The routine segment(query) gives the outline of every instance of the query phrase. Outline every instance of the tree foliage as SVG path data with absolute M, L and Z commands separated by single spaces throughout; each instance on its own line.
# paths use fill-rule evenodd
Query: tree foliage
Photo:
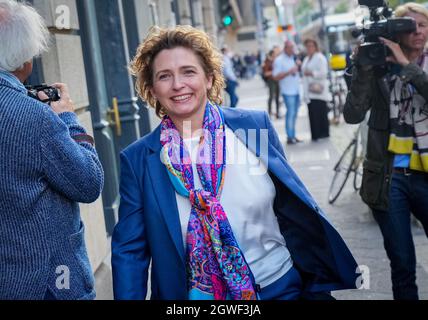
M 410 1 L 404 0 L 389 0 L 389 6 L 395 9 L 398 5 L 403 4 L 409 2 L 424 3 L 428 1 L 426 0 L 408 0 Z
M 299 3 L 296 11 L 297 15 L 300 15 L 305 14 L 313 10 L 313 2 L 310 0 L 302 0 L 297 2 Z
M 345 13 L 349 11 L 349 1 L 345 0 L 344 0 L 337 5 L 334 11 L 335 14 Z

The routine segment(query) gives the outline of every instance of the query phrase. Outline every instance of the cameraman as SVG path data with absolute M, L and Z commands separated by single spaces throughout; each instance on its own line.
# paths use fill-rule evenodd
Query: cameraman
M 12 0 L 0 0 L 0 210 L 0 300 L 57 299 L 91 299 L 95 297 L 94 280 L 84 241 L 84 231 L 77 202 L 91 203 L 99 197 L 103 184 L 103 171 L 93 144 L 93 140 L 78 123 L 66 84 L 53 85 L 60 91 L 61 99 L 48 105 L 27 96 L 27 91 L 23 84 L 32 72 L 32 59 L 46 49 L 49 33 L 38 13 L 27 5 Z M 41 91 L 38 97 L 42 100 L 49 98 Z
M 416 258 L 411 229 L 411 211 L 422 224 L 427 235 L 428 233 L 428 62 L 428 55 L 424 50 L 428 35 L 428 10 L 416 3 L 407 3 L 398 7 L 395 13 L 397 17 L 410 17 L 416 20 L 416 32 L 398 34 L 398 44 L 383 38 L 379 39 L 391 50 L 392 55 L 386 59 L 391 65 L 391 70 L 380 75 L 377 68 L 358 65 L 358 58 L 353 69 L 353 76 L 351 86 L 344 109 L 344 116 L 347 123 L 355 124 L 363 121 L 367 111 L 371 109 L 366 159 L 364 163 L 363 183 L 360 193 L 363 199 L 370 207 L 383 235 L 385 248 L 391 263 L 391 268 L 394 299 L 418 299 L 418 292 L 416 282 Z

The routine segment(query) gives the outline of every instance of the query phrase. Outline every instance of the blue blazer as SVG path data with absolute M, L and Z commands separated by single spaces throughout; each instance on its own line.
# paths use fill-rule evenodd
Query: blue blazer
M 121 153 L 121 172 L 119 221 L 115 228 L 112 239 L 112 262 L 114 295 L 116 299 L 145 299 L 146 296 L 150 262 L 151 264 L 151 298 L 165 300 L 187 300 L 186 260 L 174 187 L 170 181 L 165 167 L 160 160 L 160 127 L 130 146 Z M 280 141 L 265 112 L 234 109 L 223 109 L 226 125 L 268 166 L 268 170 L 276 188 L 276 198 L 274 202 L 274 210 L 277 216 L 281 232 L 284 236 L 295 266 L 301 273 L 304 283 L 304 291 L 310 293 L 355 288 L 358 275 L 356 262 L 344 242 L 287 162 Z M 260 153 L 260 129 L 268 130 L 268 154 Z M 255 129 L 258 134 L 244 134 L 249 129 Z

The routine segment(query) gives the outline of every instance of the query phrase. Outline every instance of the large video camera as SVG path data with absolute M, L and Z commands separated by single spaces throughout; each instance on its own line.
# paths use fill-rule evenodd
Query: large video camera
M 60 95 L 58 89 L 54 88 L 55 87 L 48 86 L 45 84 L 41 84 L 43 85 L 38 85 L 34 86 L 28 85 L 25 86 L 27 90 L 28 96 L 37 100 L 41 101 L 41 102 L 50 104 L 52 102 L 59 101 L 60 99 Z M 42 91 L 46 94 L 48 98 L 43 100 L 38 97 L 38 92 L 39 92 Z
M 393 13 L 392 9 L 389 8 L 385 0 L 358 0 L 359 5 L 368 7 L 370 11 L 370 23 L 365 23 L 363 29 L 359 30 L 356 35 L 364 35 L 364 41 L 359 48 L 356 62 L 361 65 L 370 66 L 386 66 L 386 57 L 391 55 L 390 49 L 380 42 L 379 37 L 383 37 L 392 41 L 397 42 L 397 35 L 401 33 L 410 33 L 416 31 L 416 24 L 413 18 L 407 17 L 396 18 L 392 17 Z

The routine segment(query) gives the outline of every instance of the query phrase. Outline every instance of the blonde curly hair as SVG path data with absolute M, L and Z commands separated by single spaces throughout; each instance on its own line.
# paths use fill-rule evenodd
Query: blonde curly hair
M 212 88 L 207 93 L 208 99 L 217 104 L 222 104 L 222 91 L 225 86 L 225 81 L 222 72 L 222 58 L 221 54 L 212 42 L 206 33 L 190 26 L 179 26 L 172 28 L 162 28 L 155 26 L 149 30 L 149 34 L 140 46 L 138 47 L 136 55 L 131 62 L 129 68 L 131 74 L 137 78 L 136 83 L 136 90 L 140 97 L 144 100 L 151 106 L 155 108 L 157 116 L 162 117 L 165 113 L 161 105 L 151 93 L 153 85 L 154 75 L 153 67 L 155 58 L 162 50 L 183 47 L 191 50 L 196 54 L 207 77 L 211 76 L 213 80 Z

